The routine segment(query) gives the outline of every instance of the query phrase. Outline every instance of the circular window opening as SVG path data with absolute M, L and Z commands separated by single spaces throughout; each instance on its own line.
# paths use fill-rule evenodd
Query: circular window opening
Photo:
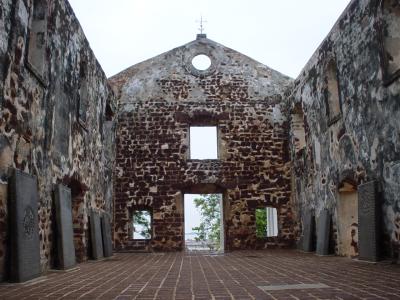
M 208 69 L 211 65 L 211 60 L 207 55 L 201 54 L 196 56 L 192 59 L 192 64 L 197 70 L 204 71 Z

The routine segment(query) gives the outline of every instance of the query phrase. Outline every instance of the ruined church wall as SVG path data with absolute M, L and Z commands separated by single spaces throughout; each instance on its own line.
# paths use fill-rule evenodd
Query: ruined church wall
M 54 184 L 62 183 L 71 188 L 74 224 L 74 242 L 78 262 L 87 259 L 88 249 L 88 210 L 91 208 L 112 213 L 113 129 L 112 112 L 115 107 L 113 94 L 108 85 L 106 76 L 98 63 L 68 2 L 63 0 L 47 1 L 11 1 L 1 0 L 0 5 L 0 106 L 0 279 L 4 279 L 8 236 L 7 235 L 7 193 L 9 168 L 17 168 L 38 178 L 39 202 L 38 209 L 41 263 L 42 272 L 51 267 L 54 261 L 55 238 L 53 233 L 54 217 L 52 213 Z
M 383 5 L 391 8 L 398 6 L 395 1 L 361 1 L 353 0 L 294 83 L 291 101 L 291 120 L 302 115 L 305 138 L 304 146 L 299 142 L 302 138 L 292 130 L 291 139 L 291 153 L 293 164 L 292 178 L 296 211 L 300 217 L 308 210 L 314 211 L 317 218 L 322 208 L 327 208 L 333 215 L 336 249 L 338 254 L 338 238 L 337 233 L 340 220 L 338 213 L 340 190 L 344 191 L 344 199 L 351 189 L 356 191 L 359 184 L 376 179 L 381 190 L 380 203 L 383 215 L 384 251 L 386 256 L 396 252 L 400 244 L 400 105 L 399 98 L 400 82 L 396 74 L 389 73 L 388 65 L 392 64 L 385 41 L 389 39 L 396 50 L 400 51 L 400 42 L 398 38 L 400 15 L 395 13 L 388 17 Z M 357 254 L 357 235 L 351 237 L 352 253 Z M 355 233 L 358 225 L 355 217 L 354 229 Z M 397 61 L 395 52 L 393 62 Z
M 136 209 L 148 209 L 152 212 L 153 222 L 151 246 L 156 250 L 182 250 L 184 245 L 184 193 L 224 193 L 226 249 L 250 249 L 293 245 L 295 225 L 291 214 L 290 191 L 290 163 L 287 149 L 288 129 L 284 92 L 290 81 L 288 78 L 230 49 L 225 48 L 205 38 L 200 39 L 133 67 L 110 79 L 119 99 L 115 188 L 115 245 L 118 250 L 132 249 L 135 244 L 132 238 L 132 211 Z M 218 126 L 219 160 L 198 160 L 189 158 L 189 127 L 198 125 Z M 256 238 L 255 209 L 271 206 L 278 208 L 280 233 L 277 238 Z M 197 72 L 190 64 L 191 58 L 197 53 L 210 55 L 212 64 L 207 74 Z

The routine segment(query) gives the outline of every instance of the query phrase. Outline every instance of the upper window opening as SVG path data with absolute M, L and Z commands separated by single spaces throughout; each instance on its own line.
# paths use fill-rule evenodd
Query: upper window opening
M 196 127 L 192 126 L 190 129 L 190 159 L 218 159 L 217 132 L 217 126 L 206 126 Z
M 152 229 L 151 222 L 151 215 L 149 211 L 145 210 L 135 210 L 133 213 L 133 231 L 132 238 L 135 239 L 151 239 L 151 233 Z
M 192 59 L 192 64 L 194 67 L 195 68 L 200 71 L 204 71 L 210 68 L 211 64 L 211 60 L 207 55 L 201 54 L 196 56 Z

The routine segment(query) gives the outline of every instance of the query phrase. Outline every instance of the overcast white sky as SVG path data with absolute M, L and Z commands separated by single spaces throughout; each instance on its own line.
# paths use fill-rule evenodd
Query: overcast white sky
M 132 65 L 187 43 L 195 39 L 199 25 L 196 21 L 202 15 L 206 19 L 205 32 L 208 38 L 247 55 L 272 68 L 292 77 L 296 77 L 327 34 L 341 13 L 350 1 L 344 0 L 198 0 L 69 0 L 100 63 L 108 76 L 113 75 Z

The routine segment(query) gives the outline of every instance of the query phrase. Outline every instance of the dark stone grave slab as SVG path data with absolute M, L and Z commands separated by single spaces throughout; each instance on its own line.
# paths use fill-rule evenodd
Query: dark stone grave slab
M 330 235 L 331 219 L 331 215 L 328 210 L 324 209 L 321 212 L 317 222 L 317 248 L 316 253 L 319 255 L 329 255 L 330 253 Z
M 75 255 L 75 251 L 73 239 L 73 225 L 71 207 L 71 193 L 70 189 L 60 184 L 56 186 L 55 193 L 56 222 L 57 228 L 57 268 L 62 269 L 68 269 L 74 267 L 76 263 Z
M 10 282 L 24 282 L 40 276 L 41 272 L 40 263 L 40 246 L 39 237 L 38 214 L 38 199 L 37 178 L 17 170 L 13 170 L 9 185 L 9 223 L 10 245 L 10 255 L 9 276 Z
M 358 199 L 359 203 L 358 208 L 358 227 L 359 249 L 359 259 L 371 261 L 375 261 L 379 260 L 380 256 L 379 246 L 380 242 L 380 222 L 381 218 L 379 200 L 377 189 L 377 184 L 374 180 L 358 186 Z
M 307 211 L 304 213 L 303 220 L 303 251 L 307 252 L 311 252 L 315 251 L 314 241 L 315 223 L 315 217 L 312 211 Z
M 100 216 L 96 211 L 92 210 L 90 212 L 90 234 L 91 240 L 92 258 L 95 259 L 103 258 L 103 245 L 101 227 Z
M 113 255 L 112 238 L 111 228 L 110 219 L 108 215 L 109 214 L 103 214 L 101 220 L 101 227 L 102 231 L 104 256 L 109 257 Z

